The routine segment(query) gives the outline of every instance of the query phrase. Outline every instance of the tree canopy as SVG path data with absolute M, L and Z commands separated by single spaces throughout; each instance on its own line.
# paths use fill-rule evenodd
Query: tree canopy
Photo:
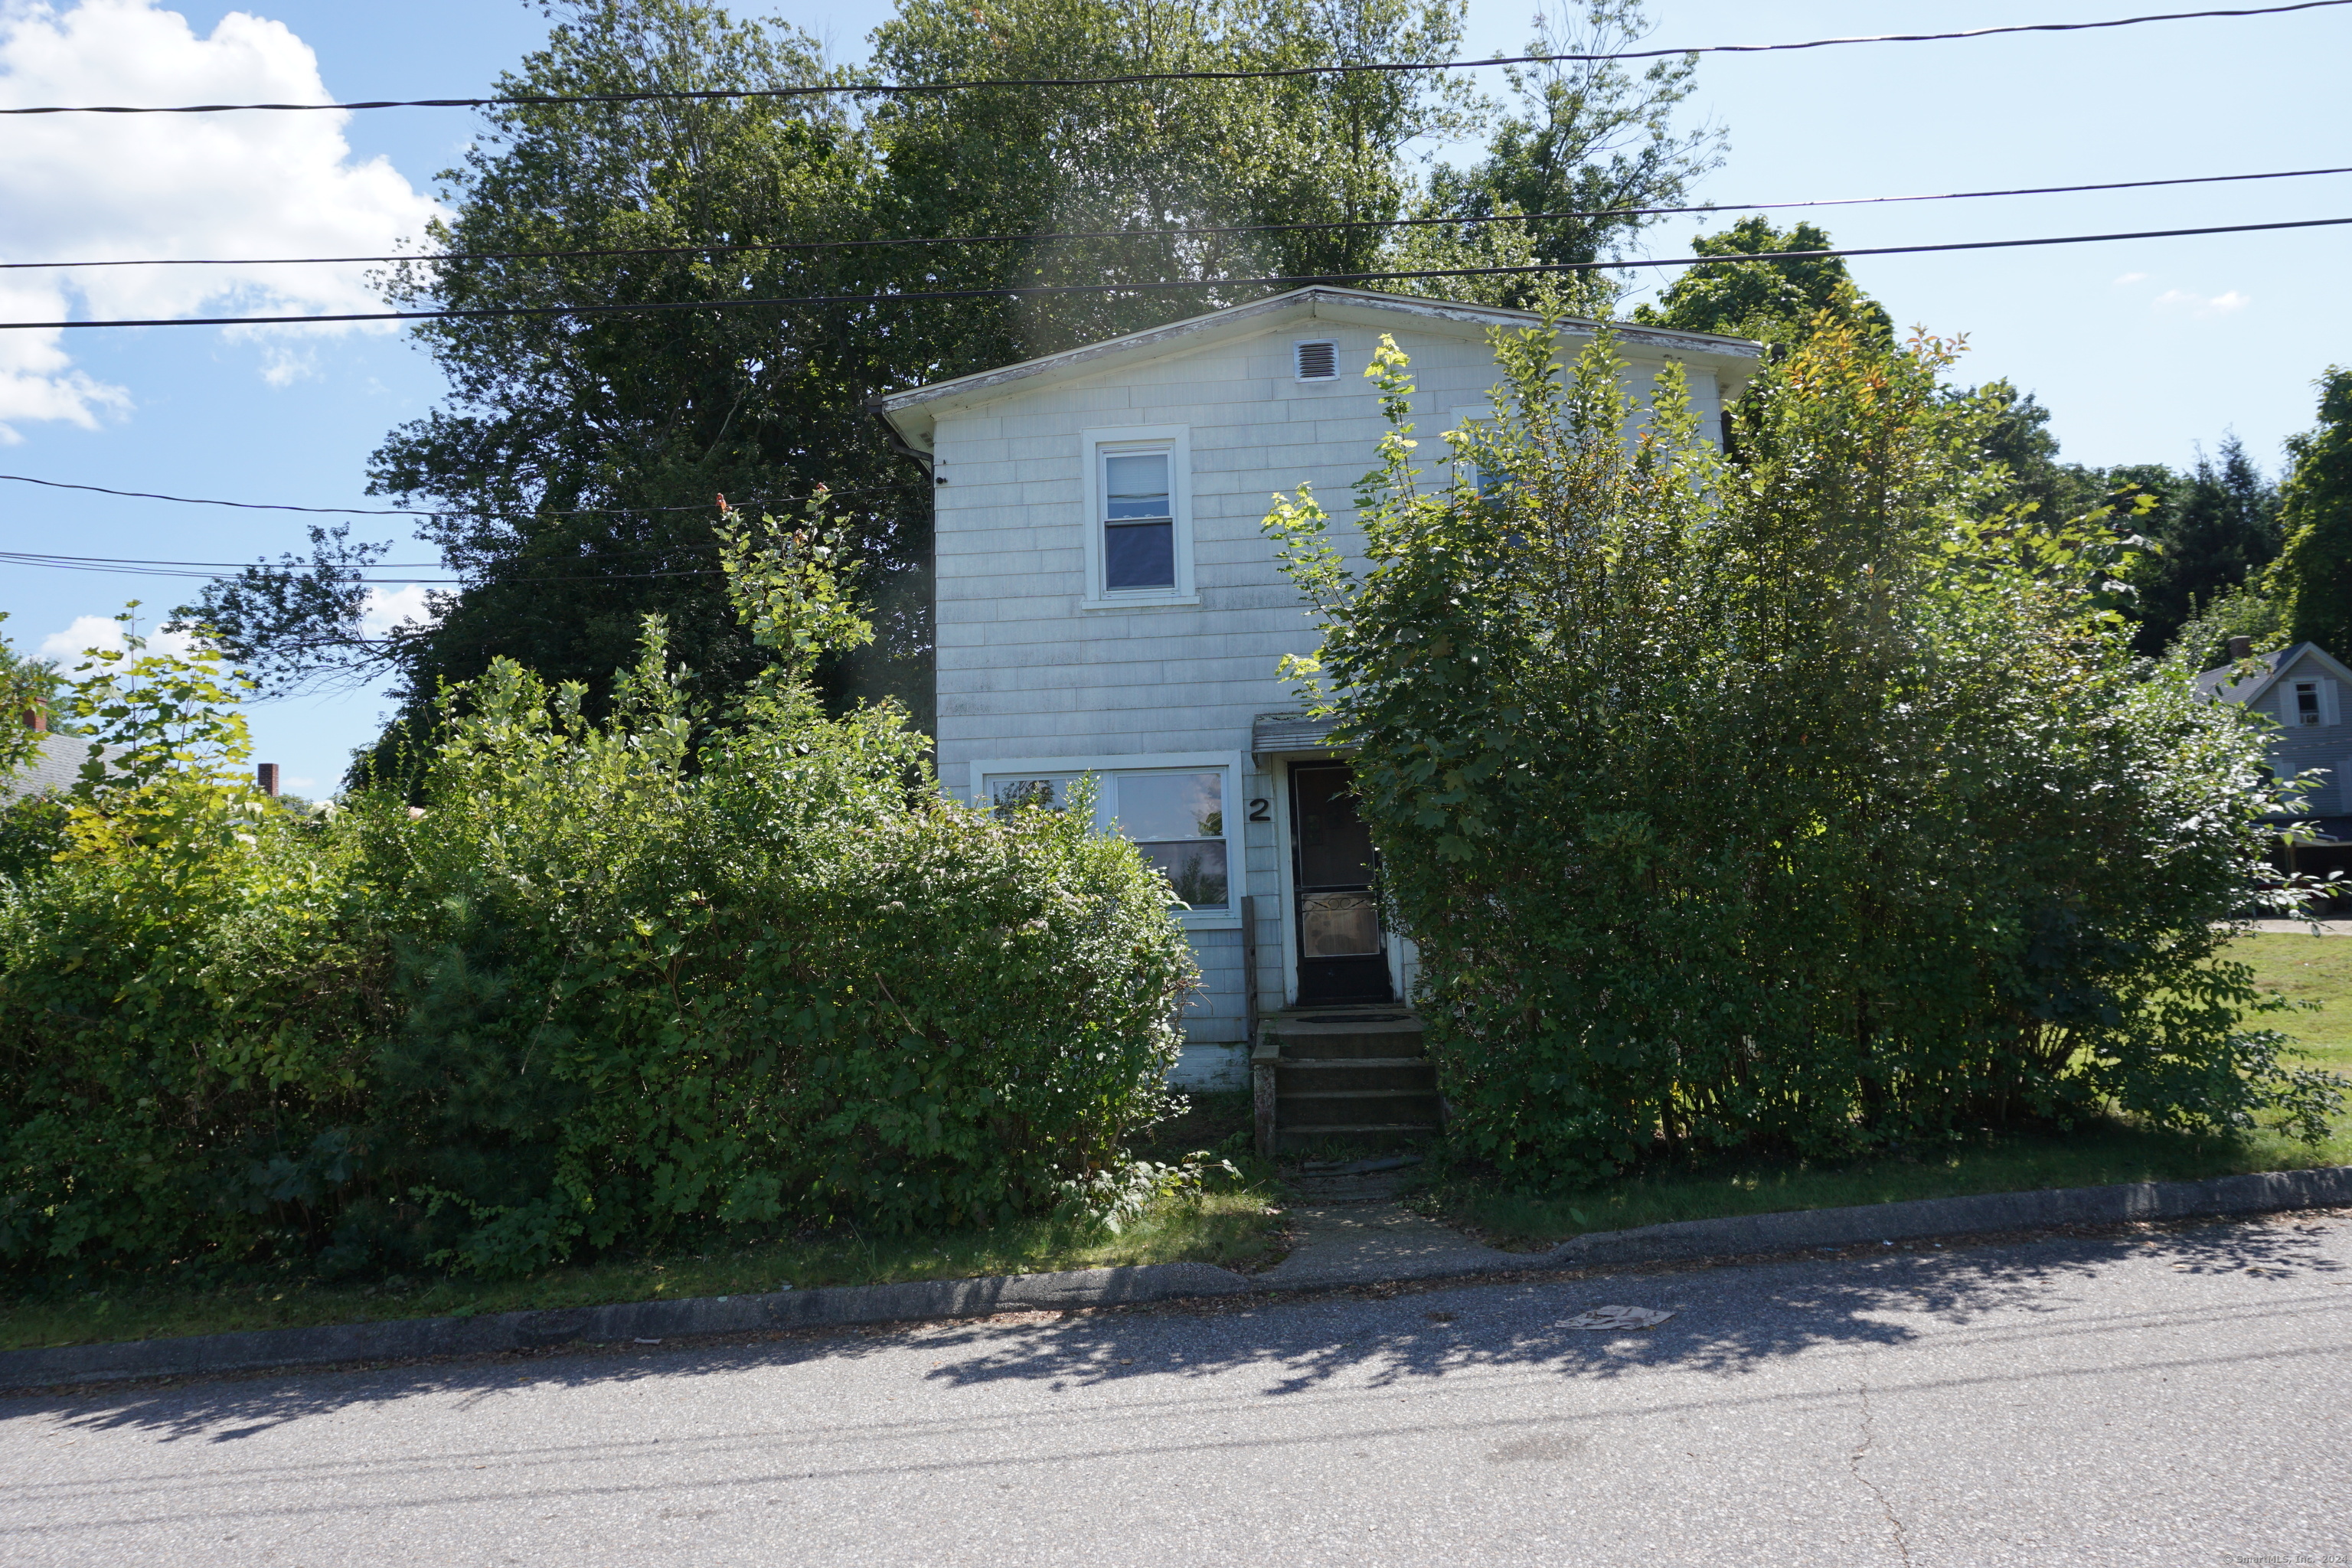
M 360 570 L 385 548 L 322 529 L 308 552 L 255 567 L 185 610 L 270 689 L 389 670 L 410 721 L 427 713 L 436 689 L 509 658 L 552 681 L 580 680 L 594 710 L 634 653 L 643 614 L 662 614 L 694 690 L 730 689 L 760 662 L 726 608 L 712 532 L 718 496 L 756 511 L 793 512 L 823 486 L 842 548 L 864 560 L 877 643 L 833 660 L 823 678 L 833 700 L 894 692 L 928 722 L 929 484 L 866 406 L 877 393 L 990 367 L 1257 297 L 1266 289 L 1215 281 L 1597 254 L 1643 219 L 1579 231 L 1507 224 L 1393 227 L 1406 213 L 1475 216 L 1537 205 L 1671 203 L 1714 158 L 1720 134 L 1675 129 L 1689 61 L 1632 75 L 1612 68 L 1517 79 L 1516 107 L 1501 110 L 1450 73 L 1384 73 L 883 97 L 501 106 L 442 192 L 456 216 L 426 236 L 429 249 L 500 256 L 394 267 L 384 287 L 403 306 L 467 308 L 852 295 L 860 304 L 429 321 L 417 331 L 449 382 L 440 407 L 391 432 L 373 459 L 372 489 L 433 510 L 425 534 L 462 580 L 423 625 L 369 638 Z M 1454 56 L 1461 38 L 1462 0 L 1002 0 L 981 5 L 905 0 L 874 37 L 870 76 L 829 66 L 814 39 L 776 22 L 740 20 L 704 0 L 562 0 L 549 40 L 499 81 L 508 95 L 1250 68 Z M 1492 153 L 1465 174 L 1423 173 L 1413 149 L 1423 138 L 1474 135 L 1499 112 Z M 892 293 L 1113 282 L 1195 286 L 889 303 Z M 1583 23 L 1592 37 L 1646 31 L 1639 0 L 1601 0 Z M 1522 284 L 1455 291 L 1437 282 L 1424 291 L 1559 301 Z M 1162 232 L 1277 225 L 1337 226 L 1238 234 Z M 654 254 L 547 257 L 515 253 L 600 249 Z
M 2281 491 L 2281 521 L 2288 536 L 2272 578 L 2273 592 L 2283 603 L 2289 640 L 2317 642 L 2339 658 L 2352 658 L 2352 370 L 2333 366 L 2320 378 L 2319 426 L 2288 441 L 2292 469 Z
M 1810 332 L 1823 311 L 1883 341 L 1892 341 L 1893 322 L 1883 307 L 1855 286 L 1843 258 L 1834 257 L 1773 259 L 1738 259 L 1769 252 L 1823 250 L 1832 247 L 1828 233 L 1803 220 L 1783 231 L 1760 216 L 1749 216 L 1719 233 L 1696 236 L 1691 246 L 1696 256 L 1723 258 L 1688 267 L 1663 291 L 1657 303 L 1638 306 L 1632 316 L 1640 324 L 1739 336 L 1784 344 Z

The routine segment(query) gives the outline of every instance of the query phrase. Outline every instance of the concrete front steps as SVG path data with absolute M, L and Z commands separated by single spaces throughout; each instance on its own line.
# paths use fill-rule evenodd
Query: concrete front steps
M 1252 1055 L 1258 1149 L 1269 1156 L 1330 1140 L 1381 1143 L 1417 1141 L 1436 1134 L 1442 1123 L 1442 1107 L 1419 1020 L 1404 1008 L 1360 1006 L 1290 1010 L 1264 1018 Z

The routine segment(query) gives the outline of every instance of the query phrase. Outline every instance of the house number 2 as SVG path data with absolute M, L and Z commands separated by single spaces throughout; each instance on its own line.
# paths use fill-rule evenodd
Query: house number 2
M 1249 803 L 1247 820 L 1251 822 L 1270 822 L 1270 802 L 1265 798 L 1253 798 Z

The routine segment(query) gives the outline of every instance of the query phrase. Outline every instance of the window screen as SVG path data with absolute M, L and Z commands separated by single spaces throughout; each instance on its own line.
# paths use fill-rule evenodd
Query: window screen
M 1336 379 L 1338 374 L 1336 342 L 1309 342 L 1296 344 L 1296 377 L 1302 381 Z
M 1107 590 L 1169 588 L 1175 586 L 1174 534 L 1171 481 L 1171 454 L 1164 452 L 1113 453 L 1103 457 L 1104 539 L 1104 585 Z

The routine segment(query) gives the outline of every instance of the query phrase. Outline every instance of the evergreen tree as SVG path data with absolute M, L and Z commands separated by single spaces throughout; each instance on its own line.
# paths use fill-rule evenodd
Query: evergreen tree
M 2139 525 L 2161 548 L 2137 574 L 2135 650 L 2152 658 L 2164 652 L 2195 615 L 2261 573 L 2278 553 L 2281 541 L 2278 492 L 2259 472 L 2233 434 L 2223 437 L 2218 460 L 2200 454 L 2192 469 L 2159 489 L 2159 508 Z

